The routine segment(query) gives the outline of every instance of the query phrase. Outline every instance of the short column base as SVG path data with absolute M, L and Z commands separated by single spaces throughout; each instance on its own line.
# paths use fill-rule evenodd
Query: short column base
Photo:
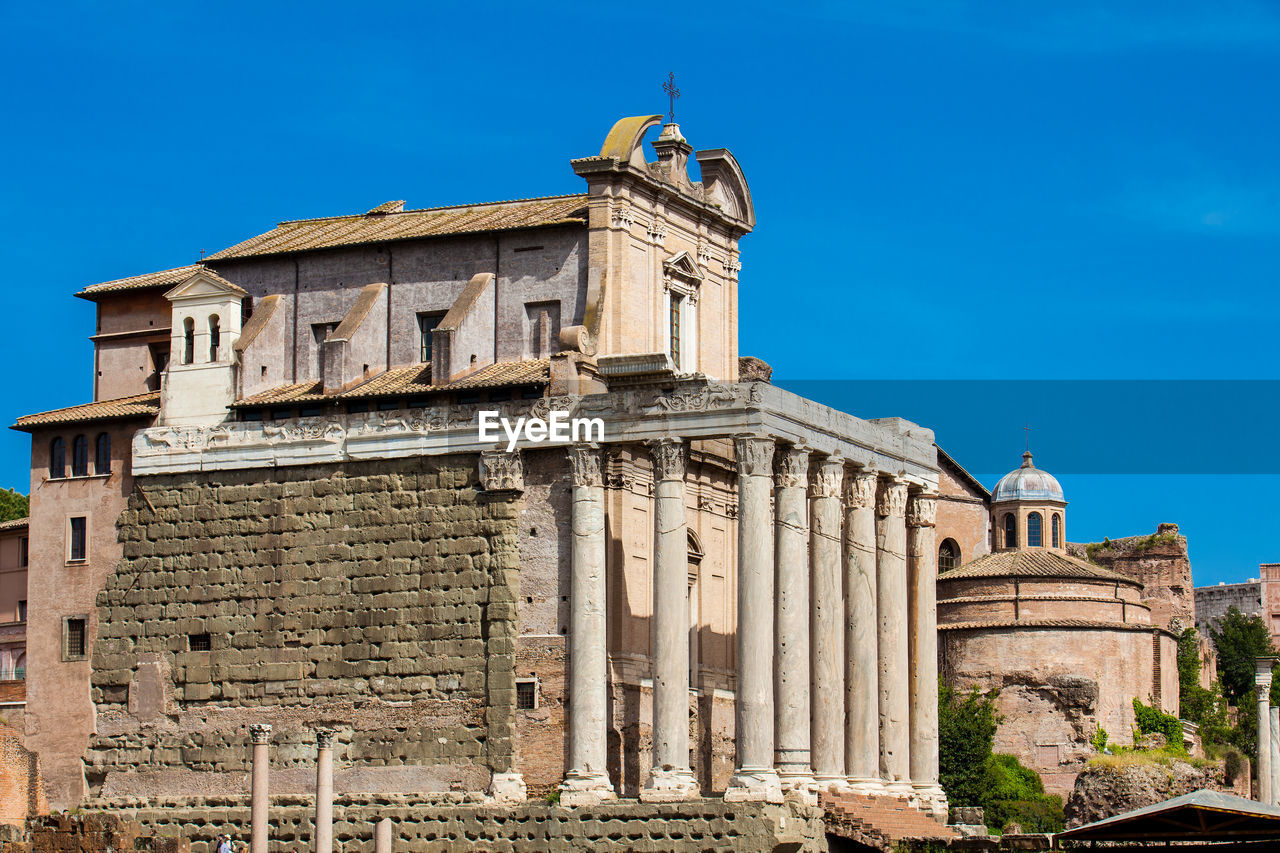
M 679 769 L 655 769 L 651 771 L 648 783 L 640 792 L 639 799 L 643 802 L 676 802 L 699 798 L 700 789 L 691 769 L 681 768 Z
M 753 769 L 741 768 L 735 772 L 723 796 L 726 802 L 759 802 L 782 803 L 784 799 L 784 793 L 779 774 L 772 769 Z
M 936 819 L 946 823 L 949 811 L 949 806 L 945 792 L 937 783 L 915 783 L 913 787 L 915 796 L 921 809 L 927 812 Z
M 910 799 L 915 798 L 916 790 L 909 780 L 894 780 L 892 781 L 882 780 L 885 789 L 889 794 Z
M 844 792 L 849 790 L 848 782 L 845 776 L 828 776 L 815 774 L 814 781 L 814 787 L 819 792 L 826 792 L 830 791 L 839 792 Z
M 617 799 L 617 795 L 607 774 L 586 772 L 570 771 L 560 786 L 560 804 L 564 806 L 590 806 Z
M 488 794 L 490 801 L 497 803 L 513 803 L 524 802 L 527 798 L 527 789 L 521 773 L 494 773 Z
M 887 795 L 888 791 L 883 780 L 877 777 L 846 777 L 846 784 L 852 793 L 875 796 Z

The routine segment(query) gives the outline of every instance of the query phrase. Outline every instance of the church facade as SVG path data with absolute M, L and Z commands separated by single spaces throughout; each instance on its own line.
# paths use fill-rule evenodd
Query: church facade
M 556 791 L 566 806 L 630 797 L 659 802 L 706 796 L 773 803 L 834 788 L 908 800 L 941 817 L 947 805 L 938 783 L 936 582 L 939 460 L 931 431 L 900 419 L 863 420 L 773 387 L 762 364 L 737 353 L 738 243 L 756 224 L 749 188 L 727 149 L 693 150 L 674 123 L 664 125 L 647 160 L 643 142 L 659 115 L 619 120 L 596 156 L 571 161 L 587 190 L 576 195 L 415 211 L 391 201 L 360 215 L 288 222 L 192 266 L 91 286 L 78 294 L 98 305 L 93 403 L 21 419 L 15 427 L 32 433 L 31 598 L 28 745 L 38 752 L 54 808 L 131 797 L 237 795 L 245 785 L 250 728 L 274 748 L 273 792 L 306 792 L 316 729 L 334 732 L 337 792 L 477 792 L 507 803 Z M 559 417 L 588 424 L 584 435 L 559 442 L 547 427 Z M 480 429 L 482 417 L 530 428 L 495 440 Z M 693 156 L 703 180 L 688 179 Z

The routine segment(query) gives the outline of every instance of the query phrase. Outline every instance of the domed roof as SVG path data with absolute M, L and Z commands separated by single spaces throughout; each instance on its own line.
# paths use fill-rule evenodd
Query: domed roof
M 991 499 L 993 503 L 1006 501 L 1029 500 L 1044 500 L 1065 502 L 1064 493 L 1056 478 L 1034 466 L 1032 453 L 1028 451 L 1023 454 L 1023 462 L 1021 467 L 1002 477 L 993 490 Z

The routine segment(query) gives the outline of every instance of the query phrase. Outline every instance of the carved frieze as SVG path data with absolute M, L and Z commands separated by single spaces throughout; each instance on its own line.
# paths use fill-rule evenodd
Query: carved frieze
M 649 444 L 649 450 L 653 466 L 654 481 L 671 480 L 683 480 L 687 469 L 688 453 L 688 446 L 677 439 L 663 439 Z
M 689 412 L 699 412 L 726 409 L 749 404 L 758 404 L 761 398 L 760 389 L 753 384 L 745 386 L 709 383 L 690 387 L 683 387 L 673 393 L 656 395 L 642 407 L 645 414 L 672 412 L 678 413 Z
M 803 488 L 807 486 L 810 454 L 808 450 L 792 446 L 788 446 L 779 450 L 775 457 L 775 484 L 777 488 Z
M 584 446 L 576 446 L 569 449 L 569 460 L 571 469 L 573 485 L 583 487 L 599 487 L 603 485 L 602 474 L 602 452 L 599 448 Z
M 910 495 L 907 508 L 907 524 L 911 527 L 932 527 L 936 525 L 937 507 L 936 495 L 924 493 Z
M 769 476 L 772 472 L 772 465 L 774 450 L 774 441 L 768 438 L 754 437 L 737 437 L 735 441 L 735 454 L 739 476 Z
M 493 451 L 480 453 L 480 479 L 484 491 L 509 492 L 518 492 L 524 490 L 523 467 L 521 455 L 518 451 L 514 452 Z
M 903 517 L 905 514 L 907 494 L 907 485 L 905 481 L 897 480 L 881 480 L 879 484 L 877 499 L 877 515 L 884 517 Z

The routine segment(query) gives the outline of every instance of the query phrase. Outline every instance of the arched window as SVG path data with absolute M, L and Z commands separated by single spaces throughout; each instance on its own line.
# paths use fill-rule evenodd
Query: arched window
M 1017 530 L 1016 519 L 1013 514 L 1006 514 L 1004 517 L 1004 548 L 1015 548 L 1017 545 Z
M 88 476 L 89 465 L 88 452 L 88 441 L 86 435 L 80 434 L 73 438 L 72 457 L 72 477 L 83 477 Z
M 961 563 L 960 549 L 957 543 L 951 537 L 943 540 L 939 548 L 938 559 L 938 569 L 940 573 L 958 567 Z
M 50 448 L 49 475 L 50 479 L 58 479 L 66 476 L 65 469 L 65 444 L 63 438 L 56 437 L 51 441 Z
M 184 335 L 183 364 L 191 364 L 194 360 L 194 320 L 189 317 L 184 320 Z
M 1062 547 L 1061 542 L 1061 516 L 1056 513 L 1052 515 L 1051 524 L 1051 535 L 1052 547 L 1057 548 Z
M 102 475 L 109 474 L 111 469 L 111 449 L 110 438 L 109 433 L 103 432 L 98 434 L 95 440 L 95 474 Z
M 209 362 L 217 362 L 219 357 L 220 339 L 220 324 L 218 315 L 210 315 L 209 320 L 210 351 Z
M 1027 520 L 1028 546 L 1033 547 L 1042 547 L 1042 517 L 1038 512 L 1034 512 L 1029 515 Z

